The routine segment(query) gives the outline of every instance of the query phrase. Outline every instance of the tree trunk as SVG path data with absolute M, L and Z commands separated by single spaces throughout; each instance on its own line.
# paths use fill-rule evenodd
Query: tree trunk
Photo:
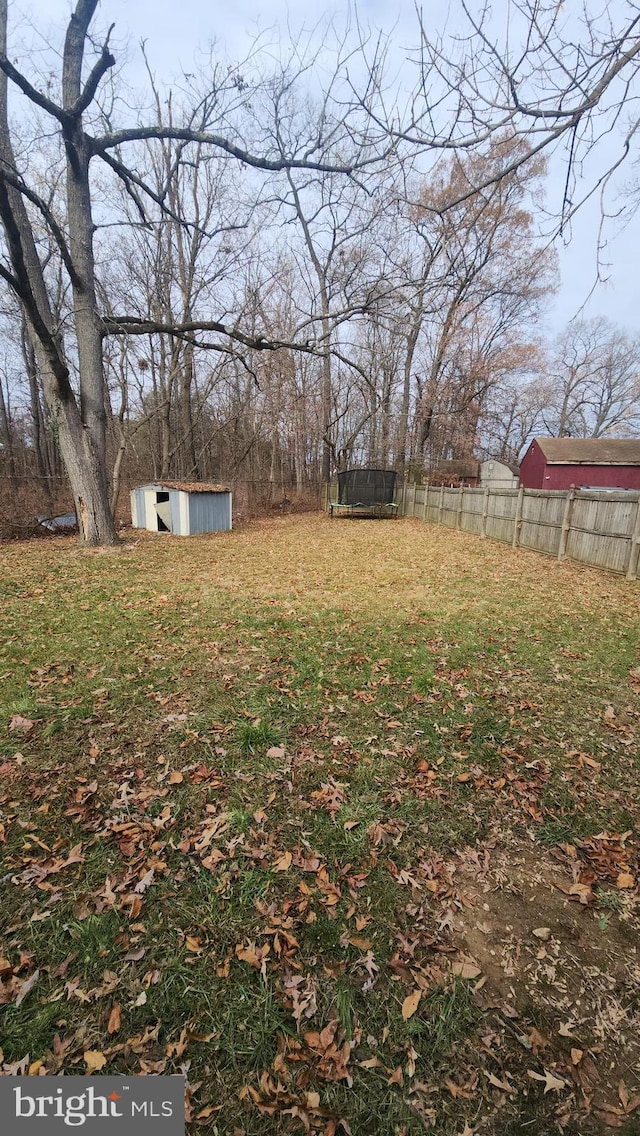
M 31 420 L 32 418 L 32 436 L 36 465 L 37 475 L 46 493 L 50 496 L 52 487 L 50 481 L 51 471 L 49 467 L 48 456 L 44 434 L 44 427 L 37 372 L 35 353 L 27 331 L 26 324 L 23 313 L 21 321 L 21 341 L 22 353 L 29 386 Z
M 89 193 L 87 143 L 82 132 L 80 116 L 68 122 L 65 132 L 68 172 L 68 212 L 71 260 L 77 259 L 74 275 L 74 302 L 81 388 L 80 408 L 74 394 L 67 365 L 57 331 L 31 225 L 21 192 L 11 181 L 17 168 L 9 128 L 6 74 L 0 72 L 0 217 L 3 223 L 12 269 L 11 285 L 25 311 L 29 337 L 35 353 L 47 406 L 59 436 L 61 452 L 73 491 L 81 538 L 87 544 L 114 544 L 117 539 L 110 509 L 106 467 L 106 448 L 104 382 L 101 333 L 97 311 L 93 273 L 92 224 Z M 66 106 L 72 106 L 80 92 L 84 39 L 98 0 L 81 1 L 70 21 L 64 53 L 63 95 Z M 0 0 L 0 51 L 6 56 L 7 30 L 7 0 Z
M 323 439 L 322 462 L 322 480 L 325 485 L 329 484 L 331 476 L 332 452 L 331 435 L 332 382 L 331 367 L 329 305 L 325 287 L 321 285 L 322 318 L 323 340 L 324 345 L 322 363 L 322 419 Z
M 180 418 L 182 438 L 183 462 L 183 474 L 189 479 L 200 477 L 195 446 L 192 396 L 195 374 L 193 345 L 185 344 L 182 355 L 181 376 L 179 392 L 180 396 Z
M 0 378 L 0 438 L 4 437 L 5 440 L 3 444 L 6 448 L 8 458 L 9 478 L 14 489 L 17 489 L 17 481 L 13 440 L 13 430 L 4 394 L 4 390 L 1 377 Z

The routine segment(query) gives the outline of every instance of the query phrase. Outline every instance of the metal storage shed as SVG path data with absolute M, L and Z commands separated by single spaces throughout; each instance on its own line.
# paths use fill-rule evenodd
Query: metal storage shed
M 131 510 L 133 526 L 156 532 L 168 532 L 183 536 L 219 531 L 227 531 L 232 529 L 232 495 L 229 486 L 209 483 L 162 481 L 138 487 L 131 492 Z

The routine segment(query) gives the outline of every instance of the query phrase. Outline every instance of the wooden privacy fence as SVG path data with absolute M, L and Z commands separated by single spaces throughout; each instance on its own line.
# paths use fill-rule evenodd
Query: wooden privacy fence
M 640 492 L 606 491 L 572 489 L 567 492 L 521 489 L 455 488 L 406 484 L 399 488 L 400 513 L 511 544 L 513 548 L 522 547 L 550 554 L 561 560 L 567 558 L 589 565 L 626 574 L 627 579 L 634 580 L 638 577 L 640 553 Z

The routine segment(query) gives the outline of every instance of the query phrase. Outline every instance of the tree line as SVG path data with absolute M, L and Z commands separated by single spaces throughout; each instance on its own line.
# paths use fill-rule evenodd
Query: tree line
M 617 29 L 587 21 L 580 49 L 558 54 L 568 30 L 559 25 L 555 8 L 520 8 L 524 49 L 516 61 L 489 36 L 488 26 L 468 12 L 468 33 L 448 50 L 422 26 L 413 60 L 416 86 L 402 111 L 390 100 L 382 44 L 345 37 L 302 60 L 299 45 L 277 66 L 258 57 L 234 67 L 215 59 L 170 91 L 144 56 L 148 98 L 136 113 L 116 71 L 110 32 L 93 28 L 97 0 L 79 0 L 65 30 L 58 72 L 28 76 L 7 52 L 8 0 L 0 0 L 0 195 L 3 352 L 0 367 L 1 476 L 15 483 L 31 475 L 46 492 L 67 477 L 86 543 L 115 541 L 114 512 L 122 485 L 143 478 L 258 482 L 272 498 L 313 492 L 337 470 L 366 462 L 425 477 L 444 460 L 477 454 L 513 461 L 532 432 L 579 435 L 638 430 L 637 342 L 604 320 L 575 321 L 552 347 L 541 342 L 537 323 L 557 280 L 556 255 L 536 220 L 546 175 L 546 149 L 566 145 L 566 183 L 557 224 L 565 224 L 579 201 L 579 157 L 626 105 L 640 53 L 635 17 Z M 22 100 L 20 115 L 10 115 L 9 92 Z

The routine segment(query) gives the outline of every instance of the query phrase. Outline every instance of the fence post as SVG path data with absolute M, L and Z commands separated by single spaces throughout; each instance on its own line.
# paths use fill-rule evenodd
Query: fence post
M 402 491 L 401 508 L 400 515 L 404 517 L 406 514 L 406 497 L 407 483 L 403 479 L 402 487 Z
M 463 499 L 464 492 L 464 488 L 461 484 L 460 489 L 460 494 L 458 506 L 457 511 L 456 524 L 457 530 L 462 528 Z
M 514 529 L 512 543 L 512 548 L 518 548 L 519 547 L 522 524 L 524 489 L 523 485 L 519 489 L 516 507 L 516 511 L 514 521 Z
M 566 556 L 566 552 L 568 537 L 571 526 L 571 517 L 575 495 L 575 486 L 572 486 L 567 494 L 561 530 L 560 541 L 558 555 L 558 560 L 563 560 Z
M 429 487 L 427 483 L 425 483 L 424 488 L 424 492 L 423 511 L 422 516 L 423 522 L 426 522 L 427 517 L 428 497 L 429 491 Z
M 626 576 L 627 580 L 634 580 L 637 578 L 640 555 L 640 493 L 637 502 L 635 521 L 631 539 L 628 564 Z
M 438 523 L 442 524 L 443 509 L 444 499 L 444 484 L 442 484 L 440 488 L 439 502 L 438 507 Z
M 481 537 L 486 538 L 486 531 L 488 514 L 489 498 L 489 486 L 487 485 L 484 490 L 481 532 Z

